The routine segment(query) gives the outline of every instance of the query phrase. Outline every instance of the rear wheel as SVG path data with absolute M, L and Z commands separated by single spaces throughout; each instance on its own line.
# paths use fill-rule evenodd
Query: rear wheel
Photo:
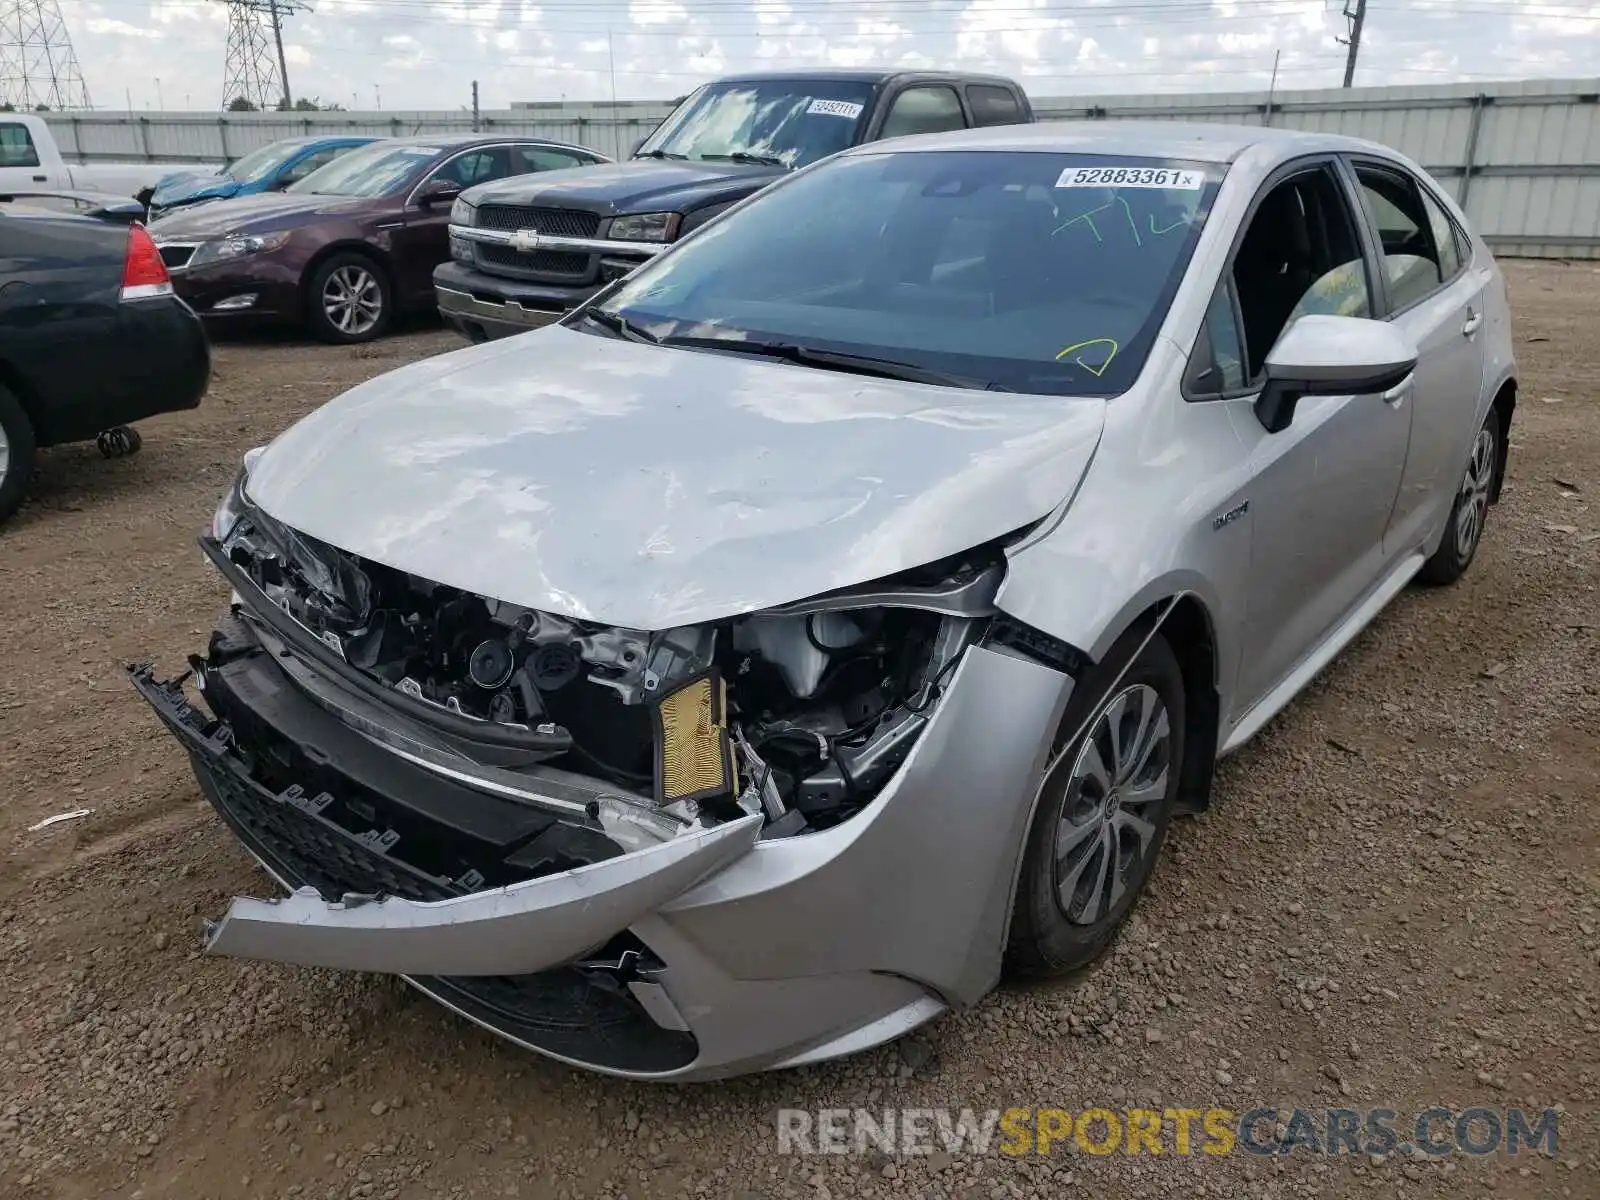
M 371 257 L 354 253 L 335 254 L 320 265 L 312 278 L 307 297 L 307 318 L 310 332 L 320 340 L 338 344 L 365 342 L 380 336 L 388 329 L 392 316 L 392 293 L 386 274 Z
M 1422 582 L 1440 585 L 1453 583 L 1466 571 L 1475 557 L 1486 521 L 1501 453 L 1498 410 L 1492 409 L 1475 437 L 1448 519 L 1445 535 L 1439 547 L 1418 573 Z
M 0 384 L 0 523 L 11 516 L 19 506 L 33 471 L 35 455 L 35 437 L 30 420 L 14 394 Z
M 1052 751 L 1060 760 L 1042 792 L 1026 848 L 1006 954 L 1007 970 L 1020 977 L 1047 977 L 1087 965 L 1106 950 L 1145 886 L 1163 844 L 1178 789 L 1184 750 L 1185 695 L 1180 667 L 1167 641 L 1157 632 L 1142 649 L 1143 629 L 1127 634 L 1079 684 L 1057 737 L 1070 738 L 1088 720 L 1085 732 L 1062 755 L 1059 743 Z M 1137 650 L 1137 655 L 1119 681 L 1115 671 Z

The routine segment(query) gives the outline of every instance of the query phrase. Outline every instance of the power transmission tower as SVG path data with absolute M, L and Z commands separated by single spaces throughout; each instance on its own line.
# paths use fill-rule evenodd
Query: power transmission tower
M 52 110 L 90 108 L 89 96 L 57 0 L 0 0 L 0 102 L 22 109 L 35 109 L 42 105 Z
M 1356 0 L 1354 12 L 1346 5 L 1342 12 L 1349 23 L 1349 38 L 1335 38 L 1339 43 L 1347 46 L 1348 50 L 1343 85 L 1346 89 L 1351 88 L 1358 55 L 1366 11 L 1366 0 Z
M 222 0 L 229 12 L 229 25 L 225 56 L 225 78 L 222 101 L 224 108 L 242 100 L 259 110 L 293 107 L 282 38 L 282 17 L 308 7 L 297 0 Z

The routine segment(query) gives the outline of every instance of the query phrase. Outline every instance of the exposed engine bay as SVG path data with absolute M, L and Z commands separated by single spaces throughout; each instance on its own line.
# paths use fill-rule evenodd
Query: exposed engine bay
M 450 588 L 357 557 L 296 532 L 243 503 L 236 493 L 237 518 L 220 538 L 222 554 L 274 605 L 353 670 L 414 711 L 430 712 L 489 746 L 484 763 L 502 770 L 558 768 L 648 799 L 682 821 L 712 822 L 762 812 L 771 837 L 830 827 L 866 806 L 910 752 L 966 646 L 980 634 L 1000 569 L 987 550 L 928 567 L 878 587 L 704 625 L 643 632 L 570 619 Z

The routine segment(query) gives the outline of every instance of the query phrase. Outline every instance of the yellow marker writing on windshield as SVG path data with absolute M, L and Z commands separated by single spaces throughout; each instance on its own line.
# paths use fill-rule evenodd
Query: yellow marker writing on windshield
M 1102 345 L 1110 348 L 1103 362 L 1096 366 L 1084 362 L 1080 357 L 1072 359 L 1072 362 L 1098 377 L 1102 376 L 1120 349 L 1119 343 L 1114 339 L 1105 337 L 1084 340 L 1064 348 L 1054 357 L 1059 362 L 1078 351 L 1091 346 Z

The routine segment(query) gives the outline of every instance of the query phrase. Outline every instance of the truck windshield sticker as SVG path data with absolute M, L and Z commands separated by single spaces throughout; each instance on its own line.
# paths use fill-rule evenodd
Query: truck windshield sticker
M 853 120 L 860 117 L 864 107 L 861 103 L 838 100 L 813 99 L 806 109 L 807 114 L 819 114 L 840 117 Z
M 1114 187 L 1186 190 L 1200 190 L 1204 183 L 1204 172 L 1171 168 L 1156 168 L 1091 166 L 1065 168 L 1056 182 L 1056 188 L 1099 188 Z

